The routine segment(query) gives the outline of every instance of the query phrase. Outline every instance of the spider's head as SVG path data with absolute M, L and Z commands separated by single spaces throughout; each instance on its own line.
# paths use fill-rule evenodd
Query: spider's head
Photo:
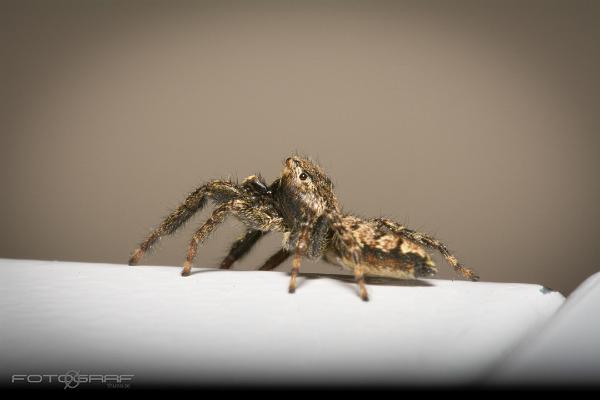
M 283 172 L 281 178 L 281 187 L 285 202 L 289 207 L 293 207 L 297 212 L 319 216 L 326 210 L 338 210 L 338 204 L 333 191 L 333 185 L 331 181 L 317 164 L 308 159 L 297 156 L 293 156 L 285 160 Z

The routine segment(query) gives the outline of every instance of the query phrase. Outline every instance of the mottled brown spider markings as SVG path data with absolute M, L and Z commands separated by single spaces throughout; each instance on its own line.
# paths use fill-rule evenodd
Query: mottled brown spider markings
M 364 300 L 369 300 L 363 276 L 370 275 L 407 279 L 434 275 L 436 271 L 435 265 L 423 247 L 438 250 L 455 270 L 471 280 L 478 280 L 474 272 L 462 266 L 441 242 L 425 234 L 414 231 L 387 219 L 364 219 L 343 213 L 333 190 L 333 184 L 320 167 L 308 159 L 296 156 L 286 159 L 282 175 L 269 186 L 260 177 L 252 176 L 245 179 L 241 185 L 228 181 L 215 180 L 197 189 L 155 229 L 133 254 L 130 259 L 130 265 L 136 264 L 141 258 L 162 236 L 171 234 L 206 204 L 207 199 L 212 199 L 216 206 L 211 216 L 195 233 L 190 243 L 182 275 L 189 275 L 199 245 L 228 214 L 233 214 L 247 226 L 246 234 L 233 244 L 228 255 L 221 263 L 221 268 L 230 268 L 233 263 L 245 255 L 260 238 L 270 231 L 284 232 L 283 248 L 269 258 L 260 270 L 272 270 L 293 254 L 289 293 L 295 292 L 302 258 L 319 259 L 342 266 L 352 271 L 359 286 L 360 297 Z
M 441 242 L 425 234 L 414 231 L 387 219 L 364 219 L 348 214 L 343 213 L 333 190 L 333 183 L 316 164 L 307 159 L 299 157 L 293 157 L 288 159 L 275 194 L 276 199 L 275 207 L 281 207 L 280 212 L 287 225 L 298 224 L 284 245 L 289 250 L 296 249 L 292 273 L 291 292 L 295 287 L 295 276 L 299 270 L 301 255 L 314 259 L 321 258 L 328 262 L 340 265 L 354 272 L 355 278 L 359 285 L 360 295 L 363 300 L 369 300 L 364 281 L 364 275 L 370 275 L 406 279 L 435 275 L 437 271 L 430 256 L 423 247 L 438 250 L 456 271 L 473 280 L 479 280 L 474 272 L 462 266 Z

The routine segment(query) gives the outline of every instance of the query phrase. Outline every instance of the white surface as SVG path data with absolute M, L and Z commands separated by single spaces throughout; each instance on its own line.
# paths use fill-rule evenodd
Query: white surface
M 430 286 L 414 286 L 414 282 L 368 285 L 371 301 L 361 302 L 354 283 L 332 278 L 307 279 L 301 276 L 296 294 L 287 294 L 288 274 L 279 272 L 235 271 L 195 269 L 190 277 L 180 277 L 178 268 L 15 260 L 0 259 L 1 286 L 0 305 L 0 371 L 6 379 L 14 373 L 63 373 L 71 369 L 86 373 L 135 374 L 134 383 L 188 382 L 197 384 L 262 383 L 329 383 L 340 384 L 387 383 L 446 384 L 476 382 L 527 333 L 535 330 L 550 318 L 564 301 L 564 296 L 537 285 L 435 280 L 420 281 Z
M 596 273 L 588 279 L 571 294 L 564 305 L 540 332 L 532 332 L 516 351 L 512 352 L 494 373 L 490 380 L 497 383 L 521 384 L 525 383 L 562 385 L 567 384 L 600 384 L 600 273 Z

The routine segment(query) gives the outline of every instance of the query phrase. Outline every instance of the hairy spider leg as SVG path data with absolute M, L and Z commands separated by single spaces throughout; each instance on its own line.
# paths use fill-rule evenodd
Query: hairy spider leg
M 302 223 L 299 237 L 297 242 L 292 264 L 291 277 L 289 285 L 289 293 L 294 293 L 297 286 L 297 276 L 299 272 L 301 264 L 302 257 L 306 250 L 308 242 L 310 238 L 310 234 L 311 220 Z
M 360 298 L 364 301 L 368 301 L 369 299 L 368 294 L 365 283 L 364 274 L 364 270 L 362 266 L 357 264 L 354 268 L 354 272 L 355 280 L 359 286 L 359 292 Z
M 188 195 L 184 202 L 175 209 L 171 214 L 167 216 L 157 228 L 152 231 L 149 235 L 132 254 L 129 260 L 129 265 L 135 265 L 139 262 L 146 252 L 150 250 L 161 237 L 172 234 L 197 212 L 201 210 L 206 204 L 208 197 L 221 196 L 227 198 L 239 196 L 240 192 L 239 188 L 235 184 L 226 181 L 214 180 L 198 188 Z
M 352 263 L 354 272 L 355 280 L 359 287 L 359 295 L 363 301 L 369 301 L 368 292 L 366 288 L 364 276 L 364 270 L 361 264 L 361 248 L 359 243 L 355 237 L 353 231 L 343 224 L 341 216 L 337 211 L 331 211 L 326 214 L 328 218 L 331 222 L 331 226 L 334 231 L 339 236 L 342 247 L 341 251 L 343 258 Z
M 224 221 L 225 217 L 231 209 L 231 202 L 228 202 L 217 207 L 213 212 L 210 218 L 196 231 L 191 240 L 188 248 L 187 257 L 181 275 L 184 276 L 188 276 L 191 270 L 193 261 L 196 255 L 198 246 L 215 228 L 218 225 Z
M 258 270 L 265 271 L 269 271 L 274 269 L 286 260 L 291 254 L 288 250 L 284 249 L 280 249 L 267 260 Z
M 232 245 L 229 253 L 223 260 L 220 265 L 220 269 L 229 269 L 233 263 L 245 256 L 258 241 L 258 240 L 264 236 L 267 232 L 263 232 L 259 230 L 249 229 L 245 233 L 242 237 L 235 241 Z
M 456 272 L 473 281 L 476 281 L 480 279 L 473 270 L 466 268 L 459 263 L 457 259 L 447 248 L 442 242 L 426 234 L 418 232 L 403 226 L 389 219 L 380 218 L 375 220 L 378 221 L 391 230 L 399 235 L 416 243 L 430 248 L 438 250 L 450 265 Z

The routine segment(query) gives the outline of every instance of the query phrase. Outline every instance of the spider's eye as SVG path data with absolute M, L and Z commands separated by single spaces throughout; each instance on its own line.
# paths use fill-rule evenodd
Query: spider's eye
M 305 172 L 302 172 L 299 176 L 300 180 L 304 181 L 305 180 L 309 177 L 308 176 Z

